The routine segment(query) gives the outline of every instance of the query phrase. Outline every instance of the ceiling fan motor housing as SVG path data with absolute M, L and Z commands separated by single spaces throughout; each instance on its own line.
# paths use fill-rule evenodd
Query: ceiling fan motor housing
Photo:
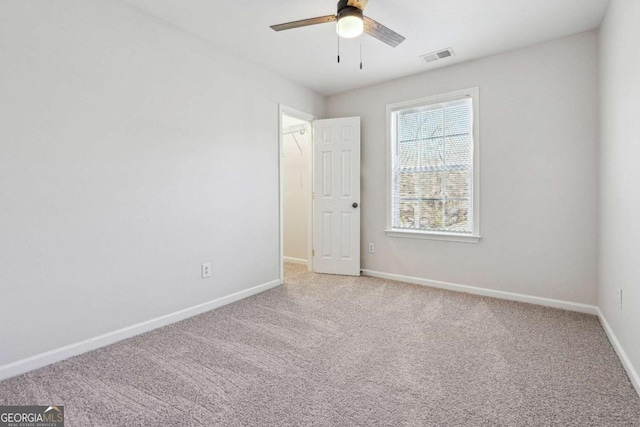
M 361 19 L 363 18 L 363 14 L 362 10 L 356 7 L 347 5 L 349 0 L 339 0 L 337 4 L 337 21 L 344 17 L 351 16 L 356 16 Z

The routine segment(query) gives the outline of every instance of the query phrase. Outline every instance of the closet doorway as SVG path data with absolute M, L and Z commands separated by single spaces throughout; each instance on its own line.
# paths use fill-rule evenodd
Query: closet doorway
M 313 151 L 312 126 L 313 116 L 285 107 L 280 107 L 280 134 L 281 161 L 280 165 L 281 187 L 281 222 L 281 248 L 282 262 L 304 265 L 310 272 L 312 268 L 312 171 Z M 281 272 L 283 277 L 283 268 Z

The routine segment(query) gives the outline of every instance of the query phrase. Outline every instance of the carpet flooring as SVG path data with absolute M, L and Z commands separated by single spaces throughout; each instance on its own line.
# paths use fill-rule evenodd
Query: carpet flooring
M 286 265 L 286 284 L 245 300 L 0 383 L 0 405 L 65 404 L 66 426 L 503 426 L 640 426 L 640 401 L 595 316 L 363 277 L 357 278 L 310 274 L 302 266 Z

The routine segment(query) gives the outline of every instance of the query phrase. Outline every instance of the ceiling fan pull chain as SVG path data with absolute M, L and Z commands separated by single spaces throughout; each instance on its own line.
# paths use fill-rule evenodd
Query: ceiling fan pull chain
M 337 62 L 340 63 L 340 38 L 339 27 L 337 30 L 337 43 L 338 47 Z
M 364 69 L 363 68 L 362 51 L 362 35 L 360 38 L 360 70 Z

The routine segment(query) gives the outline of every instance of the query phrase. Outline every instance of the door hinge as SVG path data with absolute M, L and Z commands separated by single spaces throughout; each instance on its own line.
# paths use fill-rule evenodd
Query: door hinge
M 315 255 L 315 250 L 312 250 L 312 257 L 316 256 Z
M 316 196 L 315 192 L 312 192 L 312 199 L 315 199 L 316 197 Z

